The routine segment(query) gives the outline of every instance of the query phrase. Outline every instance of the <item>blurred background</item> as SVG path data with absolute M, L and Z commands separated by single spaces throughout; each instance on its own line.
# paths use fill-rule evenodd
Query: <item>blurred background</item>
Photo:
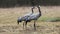
M 32 0 L 0 0 L 0 7 L 9 7 L 22 6 L 31 6 L 31 1 L 34 1 Z M 34 0 L 35 2 L 33 3 L 38 3 L 34 5 L 38 5 L 37 4 L 44 6 L 59 6 L 60 4 L 60 0 Z

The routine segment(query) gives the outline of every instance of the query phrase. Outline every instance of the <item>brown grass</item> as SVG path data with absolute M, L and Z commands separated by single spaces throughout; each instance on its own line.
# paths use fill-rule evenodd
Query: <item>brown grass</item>
M 0 34 L 60 34 L 60 22 L 40 22 L 40 21 L 36 23 L 37 27 L 37 31 L 34 31 L 33 26 L 33 21 L 29 23 L 28 24 L 27 30 L 23 30 L 22 24 L 21 22 L 18 26 L 17 23 L 17 21 L 16 23 L 18 17 L 20 16 L 20 17 L 31 11 L 31 7 L 17 7 L 13 8 L 0 8 Z M 60 6 L 41 6 L 42 16 L 43 17 L 60 17 Z M 38 10 L 34 9 L 35 12 L 38 12 L 36 11 Z

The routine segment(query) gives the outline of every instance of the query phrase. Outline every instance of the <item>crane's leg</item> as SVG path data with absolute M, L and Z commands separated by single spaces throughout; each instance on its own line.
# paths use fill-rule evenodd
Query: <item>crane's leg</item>
M 19 24 L 19 21 L 17 21 L 17 24 Z
M 34 20 L 34 30 L 36 30 L 36 20 Z
M 27 20 L 25 23 L 25 27 L 27 30 Z
M 24 22 L 23 24 L 23 31 L 24 29 Z

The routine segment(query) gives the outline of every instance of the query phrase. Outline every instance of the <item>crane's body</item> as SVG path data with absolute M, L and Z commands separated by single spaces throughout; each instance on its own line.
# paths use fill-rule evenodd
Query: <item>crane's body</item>
M 32 9 L 32 12 L 27 14 L 22 17 L 18 17 L 18 20 L 17 21 L 19 25 L 19 22 L 26 21 L 27 18 L 31 16 L 34 12 L 33 11 L 34 7 L 32 7 L 31 11 Z

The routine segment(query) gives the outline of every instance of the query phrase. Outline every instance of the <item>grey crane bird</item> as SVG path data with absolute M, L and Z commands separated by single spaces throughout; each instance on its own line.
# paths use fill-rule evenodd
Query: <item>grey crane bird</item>
M 27 14 L 22 17 L 18 17 L 17 23 L 19 24 L 19 22 L 26 21 L 26 19 L 34 13 L 33 11 L 34 7 L 32 7 L 32 13 Z
M 25 27 L 27 23 L 27 22 L 31 22 L 26 20 L 28 19 L 27 18 L 31 16 L 34 12 L 33 11 L 34 7 L 32 7 L 32 13 L 27 14 L 22 17 L 18 17 L 17 23 L 19 24 L 20 22 L 24 21 L 25 23 Z M 24 28 L 24 24 L 23 22 L 23 26 Z
M 41 15 L 40 7 L 38 5 L 37 7 L 39 11 L 40 12 L 36 14 L 32 14 L 29 18 L 28 16 L 28 20 L 27 18 L 26 21 L 31 21 L 34 20 L 34 30 L 36 30 L 36 25 L 35 24 L 38 19 Z M 26 22 L 26 23 L 27 23 L 28 22 Z

